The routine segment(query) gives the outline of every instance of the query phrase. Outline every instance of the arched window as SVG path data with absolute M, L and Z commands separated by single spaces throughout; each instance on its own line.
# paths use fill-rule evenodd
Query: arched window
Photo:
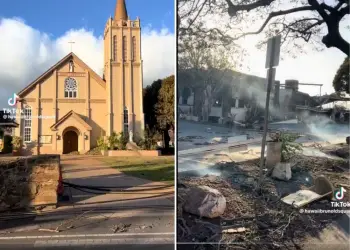
M 132 60 L 135 61 L 136 59 L 136 38 L 137 37 L 133 36 L 132 40 L 133 44 L 132 42 L 133 49 L 132 47 Z
M 128 124 L 129 126 L 128 121 L 128 110 L 126 106 L 124 109 L 124 133 L 128 133 Z
M 75 79 L 70 77 L 67 77 L 65 81 L 65 89 L 64 87 L 65 94 L 65 98 L 76 98 L 77 96 L 77 83 Z
M 32 110 L 30 106 L 26 106 L 24 109 L 24 117 L 23 121 L 24 135 L 24 142 L 31 142 L 31 137 L 32 115 Z
M 69 65 L 69 72 L 74 72 L 74 65 L 73 60 L 70 60 Z
M 123 36 L 123 60 L 126 61 L 127 59 L 127 40 L 126 36 Z
M 117 37 L 115 34 L 113 37 L 113 60 L 116 61 L 117 59 Z

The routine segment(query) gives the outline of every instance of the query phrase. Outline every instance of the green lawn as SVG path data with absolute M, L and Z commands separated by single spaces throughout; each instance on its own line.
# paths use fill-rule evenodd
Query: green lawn
M 128 157 L 109 157 L 103 158 L 102 162 L 103 161 L 109 164 L 113 167 L 126 174 L 137 177 L 154 181 L 159 181 L 164 182 L 168 184 L 174 184 L 174 171 L 175 167 L 174 160 L 174 156 L 169 157 L 167 156 L 163 156 L 161 157 L 134 157 L 136 158 Z

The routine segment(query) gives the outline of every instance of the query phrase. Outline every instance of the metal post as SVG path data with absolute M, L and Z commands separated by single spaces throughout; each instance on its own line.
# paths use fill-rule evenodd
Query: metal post
M 273 56 L 272 56 L 275 52 L 276 46 L 276 39 L 273 39 L 271 46 L 271 57 L 270 63 L 268 71 L 268 79 L 267 92 L 265 109 L 264 122 L 264 129 L 262 141 L 261 152 L 259 175 L 258 189 L 259 188 L 260 189 L 262 183 L 262 179 L 264 166 L 264 159 L 265 151 L 266 141 L 268 126 L 269 108 L 270 98 L 270 94 L 273 80 L 274 80 L 275 69 L 273 67 Z

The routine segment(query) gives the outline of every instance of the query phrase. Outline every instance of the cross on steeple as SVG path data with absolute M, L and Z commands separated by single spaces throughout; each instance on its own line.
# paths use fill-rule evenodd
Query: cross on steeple
M 71 49 L 71 53 L 72 51 L 72 47 L 74 43 L 75 45 L 75 42 L 71 41 L 67 42 L 70 43 Z

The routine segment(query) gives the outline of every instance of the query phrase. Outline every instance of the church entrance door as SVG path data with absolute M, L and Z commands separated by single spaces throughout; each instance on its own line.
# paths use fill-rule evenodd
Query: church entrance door
M 63 139 L 63 154 L 67 154 L 73 152 L 78 151 L 78 134 L 74 131 L 68 131 L 64 134 Z

